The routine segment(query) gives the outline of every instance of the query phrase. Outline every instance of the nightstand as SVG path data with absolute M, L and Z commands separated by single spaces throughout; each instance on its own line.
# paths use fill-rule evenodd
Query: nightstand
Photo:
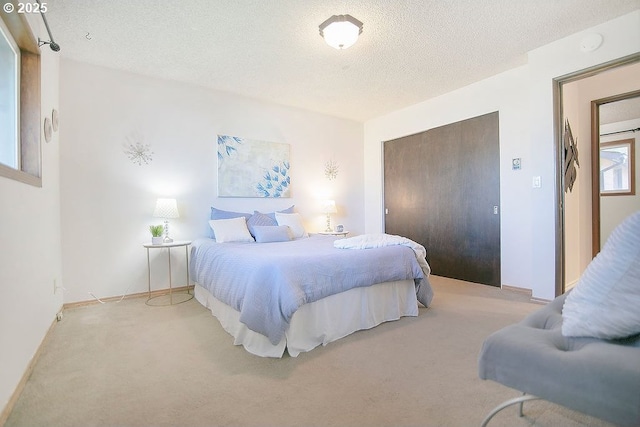
M 189 292 L 190 281 L 189 274 L 189 247 L 192 241 L 174 241 L 169 243 L 156 244 L 148 243 L 143 245 L 147 251 L 148 283 L 148 298 L 145 304 L 155 306 L 162 306 L 179 304 L 187 301 L 193 298 L 193 294 Z M 168 252 L 169 286 L 169 292 L 158 295 L 152 296 L 151 289 L 151 277 L 150 258 L 149 253 L 151 249 L 163 249 L 166 248 Z M 186 293 L 181 291 L 174 294 L 172 284 L 171 255 L 171 248 L 177 248 L 180 247 L 185 247 L 186 278 Z M 169 302 L 160 301 L 161 297 L 168 297 Z
M 324 235 L 341 236 L 346 237 L 349 233 L 349 231 L 345 230 L 340 232 L 336 231 L 323 231 L 316 233 L 319 234 Z

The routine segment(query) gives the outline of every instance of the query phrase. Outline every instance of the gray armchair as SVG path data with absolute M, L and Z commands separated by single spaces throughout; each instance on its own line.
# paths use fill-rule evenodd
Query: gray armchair
M 528 400 L 540 398 L 589 415 L 623 426 L 640 426 L 640 335 L 618 340 L 605 340 L 594 338 L 576 338 L 563 336 L 561 332 L 563 303 L 568 294 L 564 294 L 516 324 L 504 328 L 490 335 L 483 344 L 479 357 L 479 375 L 481 379 L 492 380 L 525 394 L 497 406 L 484 420 L 482 426 L 486 426 L 493 416 L 506 407 L 519 403 L 522 416 L 522 403 Z

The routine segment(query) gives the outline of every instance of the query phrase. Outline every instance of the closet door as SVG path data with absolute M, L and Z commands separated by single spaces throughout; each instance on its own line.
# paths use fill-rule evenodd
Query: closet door
M 404 236 L 421 244 L 427 249 L 427 258 L 433 274 L 500 287 L 500 184 L 498 111 L 489 114 L 429 130 L 421 133 L 384 142 L 384 177 L 385 233 Z

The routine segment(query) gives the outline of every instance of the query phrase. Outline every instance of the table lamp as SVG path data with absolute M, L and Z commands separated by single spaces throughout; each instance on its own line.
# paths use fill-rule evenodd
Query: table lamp
M 333 214 L 337 213 L 336 205 L 334 200 L 325 200 L 323 203 L 323 212 L 326 213 L 326 232 L 330 232 L 332 231 L 330 221 L 331 221 L 330 216 L 330 214 L 335 213 Z
M 170 199 L 158 198 L 155 209 L 152 217 L 159 218 L 164 218 L 164 236 L 163 243 L 169 243 L 173 242 L 173 239 L 169 237 L 169 223 L 168 219 L 173 218 L 178 218 L 179 216 L 176 199 Z

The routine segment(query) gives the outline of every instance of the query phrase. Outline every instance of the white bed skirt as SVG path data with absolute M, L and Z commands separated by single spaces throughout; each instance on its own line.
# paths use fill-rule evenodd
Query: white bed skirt
M 239 321 L 240 313 L 211 295 L 206 288 L 196 284 L 194 291 L 196 299 L 204 306 L 210 309 L 212 313 L 220 322 L 223 328 L 234 337 L 234 344 L 244 346 L 246 350 L 253 354 L 264 357 L 282 357 L 286 348 L 291 357 L 295 357 L 301 352 L 309 351 L 321 344 L 325 345 L 359 330 L 368 329 L 387 321 L 397 320 L 402 316 L 418 316 L 418 304 L 413 279 L 401 281 L 387 282 L 367 287 L 356 288 L 304 305 L 294 313 L 285 336 L 277 345 L 272 345 L 268 338 L 249 329 Z

